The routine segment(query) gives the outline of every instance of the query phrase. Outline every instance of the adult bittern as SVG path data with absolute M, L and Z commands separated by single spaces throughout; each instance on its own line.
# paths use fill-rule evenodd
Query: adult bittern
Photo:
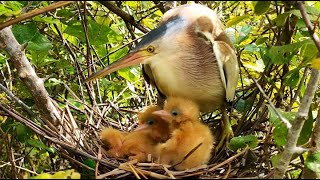
M 104 68 L 87 78 L 86 81 L 90 81 L 109 74 L 122 68 L 139 64 L 143 64 L 142 68 L 145 79 L 157 89 L 161 101 L 157 103 L 162 105 L 164 99 L 169 96 L 178 96 L 189 99 L 197 103 L 203 113 L 212 111 L 218 108 L 222 108 L 225 112 L 224 102 L 233 100 L 238 79 L 239 73 L 237 58 L 230 39 L 224 31 L 224 27 L 214 11 L 202 5 L 196 4 L 188 4 L 179 6 L 168 11 L 162 16 L 159 27 L 149 32 L 128 55 Z M 232 134 L 232 130 L 226 116 L 225 115 L 224 122 L 225 130 L 224 134 L 228 135 Z

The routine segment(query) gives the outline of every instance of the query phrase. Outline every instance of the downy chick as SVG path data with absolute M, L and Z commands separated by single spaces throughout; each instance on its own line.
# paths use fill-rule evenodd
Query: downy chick
M 139 125 L 135 131 L 124 134 L 120 132 L 115 132 L 112 130 L 108 130 L 107 129 L 108 133 L 101 134 L 101 136 L 108 135 L 101 138 L 104 139 L 116 138 L 107 142 L 113 145 L 109 146 L 114 148 L 108 150 L 110 156 L 115 157 L 125 157 L 129 156 L 129 159 L 136 159 L 140 162 L 144 162 L 148 160 L 148 156 L 149 154 L 154 157 L 155 153 L 155 146 L 160 142 L 165 142 L 169 137 L 170 132 L 169 131 L 169 123 L 156 116 L 152 114 L 155 111 L 159 110 L 158 106 L 147 106 L 142 112 L 138 113 L 138 117 Z
M 124 152 L 122 152 L 122 149 L 123 141 L 128 133 L 127 132 L 123 132 L 119 130 L 112 128 L 105 128 L 101 131 L 100 136 L 100 137 L 102 141 L 106 146 L 107 144 L 108 149 L 106 153 L 108 156 L 113 157 L 120 158 L 124 158 Z
M 169 97 L 166 101 L 164 106 L 164 110 L 159 110 L 152 113 L 158 116 L 170 124 L 170 128 L 172 132 L 170 139 L 165 142 L 166 143 L 161 143 L 156 146 L 156 154 L 159 158 L 159 163 L 173 165 L 176 170 L 183 170 L 191 168 L 196 167 L 203 164 L 207 164 L 211 156 L 211 151 L 213 147 L 214 138 L 208 126 L 204 125 L 199 119 L 199 107 L 193 102 L 189 100 L 177 97 Z M 189 155 L 185 160 L 184 158 L 189 154 Z
M 169 131 L 169 123 L 156 116 L 152 114 L 155 111 L 160 110 L 158 106 L 148 106 L 146 109 L 138 114 L 139 125 L 134 132 L 129 133 L 125 138 L 123 142 L 122 150 L 129 156 L 129 159 L 136 159 L 140 162 L 144 162 L 148 160 L 148 154 L 155 158 L 155 148 L 157 144 L 161 142 L 165 142 L 169 137 L 170 132 Z

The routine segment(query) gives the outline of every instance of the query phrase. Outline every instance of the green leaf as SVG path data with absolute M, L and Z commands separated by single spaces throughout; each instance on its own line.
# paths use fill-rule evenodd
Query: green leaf
M 228 28 L 227 27 L 226 32 L 230 39 L 233 44 L 237 43 L 236 42 L 236 30 L 235 29 L 230 27 L 231 28 Z
M 48 149 L 49 147 L 45 145 L 42 141 L 35 139 L 29 139 L 28 138 L 27 143 L 34 147 L 41 149 Z
M 272 136 L 275 142 L 275 143 L 278 147 L 283 146 L 286 144 L 286 141 L 288 130 L 285 124 L 279 124 L 275 126 L 273 132 Z
M 32 42 L 28 43 L 28 47 L 27 47 L 28 49 L 42 52 L 46 52 L 53 47 L 52 46 L 52 45 L 50 41 L 44 36 L 39 33 L 37 33 L 31 41 Z
M 76 100 L 72 100 L 74 99 L 70 100 L 70 104 L 71 104 L 76 107 L 82 110 L 84 110 L 85 109 L 82 103 L 80 103 Z
M 100 87 L 101 93 L 103 93 L 105 89 L 106 89 L 110 91 L 115 91 L 117 92 L 123 90 L 125 87 L 126 86 L 122 85 L 122 83 L 120 84 L 117 82 L 107 80 L 107 78 L 104 78 L 100 79 L 102 87 L 101 89 Z M 113 76 L 113 74 L 110 75 Z
M 94 160 L 90 159 L 86 159 L 84 162 L 84 164 L 94 169 L 95 169 L 96 165 L 96 162 Z
M 36 175 L 38 176 L 33 176 L 28 179 L 52 179 L 52 175 L 48 173 L 42 173 L 40 174 Z
M 47 151 L 51 153 L 55 153 L 56 151 L 56 149 L 52 147 L 50 147 L 46 149 Z
M 81 175 L 77 172 L 74 171 L 74 169 L 70 169 L 72 170 L 60 171 L 59 171 L 53 174 L 51 178 L 54 179 L 80 179 Z
M 37 68 L 41 67 L 45 64 L 44 62 L 47 57 L 47 55 L 48 51 L 44 52 L 38 51 L 30 51 L 31 57 L 31 63 L 37 67 Z
M 86 179 L 91 179 L 95 177 L 95 175 L 94 171 L 86 169 L 87 168 L 83 168 L 83 172 L 82 173 L 83 177 L 81 178 Z M 84 164 L 94 169 L 95 169 L 96 165 L 96 162 L 94 160 L 90 159 L 86 159 L 84 162 Z
M 295 15 L 300 18 L 302 18 L 302 16 L 300 10 L 296 9 L 288 11 L 285 13 L 290 13 Z
M 261 37 L 257 39 L 255 43 L 257 45 L 259 45 L 263 43 L 267 40 L 269 39 L 266 37 Z
M 96 51 L 96 53 L 97 53 L 99 57 L 103 57 L 107 55 L 107 48 L 105 48 L 105 45 L 95 45 L 97 46 L 93 46 Z
M 249 18 L 251 16 L 247 15 L 243 15 L 241 16 L 236 16 L 232 18 L 226 23 L 226 27 L 230 27 L 237 24 L 245 19 Z
M 283 146 L 285 145 L 287 136 L 288 130 L 286 126 L 280 119 L 276 114 L 273 108 L 269 105 L 267 105 L 269 112 L 269 118 L 270 122 L 274 125 L 273 136 L 274 141 L 277 146 Z M 284 112 L 280 109 L 277 109 L 278 112 L 291 123 L 292 123 L 295 118 L 296 114 L 296 112 Z
M 278 27 L 283 27 L 284 26 L 287 19 L 290 14 L 288 13 L 284 13 L 279 15 L 278 15 L 276 19 L 274 19 L 275 22 Z
M 315 8 L 310 7 L 312 6 L 305 6 L 308 14 L 309 14 L 309 18 L 311 22 L 313 22 L 317 21 L 317 17 L 319 13 L 317 15 L 317 11 L 320 11 Z M 296 9 L 288 11 L 285 13 L 291 13 L 300 18 L 302 18 L 302 16 L 300 10 Z M 314 13 L 316 14 L 313 14 Z
M 43 35 L 39 33 L 36 27 L 35 23 L 29 23 L 27 24 L 21 25 L 17 25 L 13 26 L 12 30 L 17 40 L 20 44 L 28 43 L 28 45 L 26 49 L 28 50 L 37 51 L 34 53 L 42 53 L 41 56 L 46 56 L 48 52 L 48 50 L 52 48 L 52 45 L 50 41 Z
M 134 82 L 138 80 L 140 78 L 140 74 L 136 67 L 128 67 L 130 68 L 125 68 L 118 70 L 118 74 L 122 77 L 130 82 Z
M 110 63 L 111 63 L 118 60 L 123 57 L 127 54 L 128 54 L 129 48 L 127 47 L 120 49 L 114 53 L 109 56 Z M 110 50 L 113 51 L 113 49 Z
M 70 12 L 70 9 L 60 9 L 59 11 L 58 9 L 56 16 L 62 17 L 69 18 L 73 16 L 74 16 L 74 14 L 71 10 Z
M 126 1 L 126 3 L 124 4 L 126 4 L 132 8 L 137 8 L 139 6 L 139 2 L 135 1 Z
M 48 151 L 46 152 L 55 153 L 56 151 L 56 149 L 51 147 L 49 147 L 46 145 L 41 141 L 37 139 L 28 139 L 26 142 L 30 145 L 37 148 L 44 150 Z
M 37 28 L 35 24 L 36 23 L 26 23 L 28 24 L 20 25 L 20 24 L 12 26 L 12 31 L 17 40 L 20 44 L 28 43 L 30 41 L 36 36 L 37 32 Z
M 10 17 L 11 16 L 17 15 L 20 13 L 20 9 L 19 11 L 14 11 L 3 4 L 0 4 L 0 16 Z M 4 19 L 6 19 L 5 17 Z
M 296 24 L 296 28 L 299 29 L 301 29 L 301 33 L 307 34 L 304 36 L 309 36 L 309 33 L 307 27 L 306 29 L 306 25 L 303 19 L 302 18 L 298 19 L 298 20 Z
M 60 171 L 56 172 L 52 175 L 48 173 L 42 173 L 36 176 L 33 176 L 29 179 L 80 179 L 81 175 L 73 169 L 69 169 L 71 170 Z
M 63 83 L 61 80 L 54 78 L 49 78 L 51 79 L 47 79 L 49 80 L 45 82 L 45 86 L 48 87 L 52 87 L 60 84 L 64 84 Z
M 303 58 L 303 61 L 307 63 L 308 62 L 315 58 L 317 56 L 318 50 L 314 43 L 307 43 L 306 45 L 301 48 L 301 53 L 300 53 Z
M 236 110 L 238 110 L 240 112 L 245 112 L 246 108 L 246 101 L 242 99 L 239 99 L 239 100 L 236 105 Z
M 260 48 L 253 44 L 249 44 L 245 46 L 244 50 L 250 52 L 256 52 L 260 50 Z
M 320 13 L 320 9 L 317 8 L 312 6 L 305 6 L 307 13 L 313 15 L 318 16 Z
M 90 20 L 88 20 L 88 37 L 91 45 L 100 45 L 110 43 L 118 42 L 122 40 L 122 36 L 120 36 L 114 31 L 109 27 L 104 25 L 99 24 L 94 21 Z M 85 42 L 86 42 L 85 34 L 84 33 L 83 26 L 81 25 L 70 25 L 65 29 L 64 33 L 74 36 L 80 39 L 80 41 Z
M 30 138 L 31 138 L 32 134 L 32 130 L 23 124 L 19 122 L 12 124 L 15 126 L 17 135 L 16 137 L 19 141 L 24 143 L 26 141 Z
M 146 18 L 142 20 L 142 24 L 150 29 L 154 29 L 154 20 L 149 18 Z
M 287 86 L 289 86 L 293 88 L 296 87 L 296 86 L 298 83 L 300 79 L 300 75 L 299 71 L 301 68 L 302 67 L 297 67 L 299 68 L 296 68 L 288 72 L 285 76 L 284 84 Z
M 254 4 L 254 13 L 258 15 L 260 15 L 264 14 L 268 11 L 270 7 L 271 1 L 259 1 L 255 3 Z
M 255 148 L 257 146 L 258 142 L 258 140 L 256 136 L 252 135 L 247 135 L 245 136 L 241 136 L 235 137 L 231 139 L 229 145 L 228 143 L 228 147 L 232 150 L 235 151 L 241 148 L 245 148 L 247 145 L 251 148 Z
M 272 166 L 275 167 L 278 163 L 281 156 L 281 153 L 273 155 L 272 154 L 271 160 Z
M 312 111 L 311 107 L 310 107 L 308 115 L 308 119 L 304 122 L 304 124 L 300 133 L 300 135 L 297 142 L 297 145 L 301 145 L 307 143 L 311 135 L 313 130 L 313 126 L 314 120 L 312 115 Z
M 1 66 L 6 63 L 6 57 L 2 54 L 0 54 L 0 66 Z
M 239 99 L 238 103 L 236 103 L 236 109 L 241 112 L 246 112 L 247 110 L 252 108 L 253 102 L 253 98 L 251 98 L 241 99 L 243 98 Z M 242 93 L 237 93 L 236 97 L 237 96 L 238 97 L 242 95 Z
M 253 28 L 249 25 L 244 25 L 246 26 L 242 26 L 239 33 L 238 44 L 239 44 L 247 38 L 252 29 Z
M 284 64 L 289 62 L 292 58 L 298 51 L 301 47 L 309 43 L 310 43 L 311 40 L 305 40 L 303 41 L 291 44 L 280 46 L 273 46 L 268 50 L 266 54 L 270 57 L 273 63 L 278 64 Z
M 265 66 L 262 59 L 258 60 L 257 59 L 256 63 L 253 63 L 249 61 L 245 62 L 243 62 L 243 65 L 248 68 L 253 69 L 255 71 L 259 72 L 263 72 L 265 67 Z
M 320 173 L 320 152 L 316 152 L 316 153 L 309 155 L 307 157 L 305 161 L 305 166 L 311 170 L 317 173 Z
M 288 130 L 286 126 L 278 117 L 275 113 L 273 109 L 270 105 L 267 105 L 267 106 L 269 110 L 269 118 L 270 122 L 274 125 L 273 136 L 273 138 L 277 146 L 284 146 L 286 143 L 286 141 Z M 313 122 L 312 112 L 310 109 L 308 119 L 304 124 L 297 143 L 299 145 L 303 144 L 307 142 L 312 132 Z M 290 123 L 294 123 L 294 122 L 297 112 L 285 112 L 280 109 L 277 109 L 279 113 L 281 113 L 283 117 L 287 119 Z
M 2 3 L 1 6 L 5 7 L 5 13 L 0 13 L 0 15 L 4 14 L 4 15 L 9 17 L 11 16 L 15 16 L 20 14 L 21 13 L 22 5 L 22 4 L 16 1 L 6 1 L 4 5 Z
M 57 19 L 52 18 L 54 17 L 44 17 L 36 16 L 32 18 L 33 21 L 42 22 L 53 24 L 58 24 L 61 22 Z

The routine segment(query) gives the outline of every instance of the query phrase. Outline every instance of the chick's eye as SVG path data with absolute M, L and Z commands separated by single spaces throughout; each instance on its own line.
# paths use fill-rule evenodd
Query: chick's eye
M 154 120 L 152 119 L 148 119 L 146 123 L 149 125 L 150 125 L 154 124 Z
M 147 50 L 149 53 L 153 53 L 155 50 L 156 49 L 152 46 L 149 46 L 148 45 Z
M 179 114 L 176 110 L 172 110 L 171 114 L 174 116 L 177 116 Z

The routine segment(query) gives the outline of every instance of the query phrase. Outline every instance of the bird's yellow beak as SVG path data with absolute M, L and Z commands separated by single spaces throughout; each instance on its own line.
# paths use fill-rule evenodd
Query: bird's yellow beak
M 128 54 L 122 58 L 115 62 L 114 62 L 108 66 L 101 70 L 93 74 L 86 79 L 85 80 L 84 82 L 88 82 L 98 78 L 100 78 L 109 74 L 120 69 L 131 66 L 137 65 L 141 63 L 145 60 L 146 57 L 150 56 L 150 54 L 144 50 L 137 50 L 139 51 L 132 52 Z
M 160 110 L 152 112 L 152 114 L 157 116 L 166 121 L 169 121 L 171 116 L 172 115 L 168 112 L 164 110 Z

